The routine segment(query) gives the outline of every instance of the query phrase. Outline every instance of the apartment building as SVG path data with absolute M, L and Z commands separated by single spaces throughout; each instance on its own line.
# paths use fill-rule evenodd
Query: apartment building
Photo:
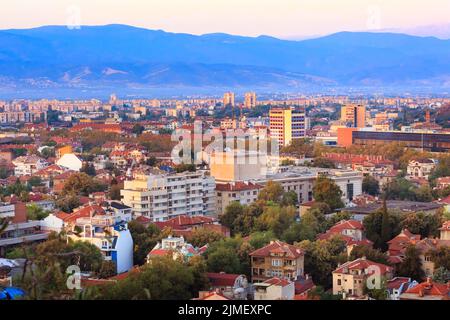
M 42 230 L 41 229 L 40 221 L 31 221 L 27 220 L 26 205 L 23 203 L 10 204 L 6 203 L 0 203 L 0 218 L 6 218 L 10 221 L 9 224 L 0 236 L 0 255 L 4 254 L 8 247 L 36 241 L 45 241 L 48 237 L 49 233 Z
M 226 92 L 224 95 L 223 100 L 223 104 L 226 108 L 226 106 L 230 106 L 234 107 L 235 105 L 235 94 L 232 92 Z
M 251 272 L 253 282 L 263 282 L 274 277 L 294 281 L 304 275 L 304 252 L 300 249 L 292 245 L 277 240 L 272 242 L 264 247 L 250 253 L 252 271 Z
M 364 128 L 366 125 L 366 107 L 361 105 L 346 105 L 341 108 L 341 121 L 351 126 L 351 127 Z
M 256 201 L 258 197 L 259 191 L 264 187 L 255 183 L 247 182 L 232 182 L 230 183 L 225 183 L 217 184 L 215 193 L 216 197 L 216 212 L 217 216 L 222 215 L 225 211 L 226 207 L 233 202 L 238 202 L 242 205 L 248 205 Z
M 124 181 L 124 188 L 121 192 L 124 204 L 132 208 L 133 213 L 135 217 L 142 216 L 146 217 L 155 222 L 160 221 L 165 221 L 177 216 L 182 215 L 196 216 L 201 215 L 208 215 L 213 216 L 215 213 L 215 182 L 214 178 L 206 175 L 205 172 L 186 172 L 174 174 L 153 174 L 149 175 L 137 174 L 133 179 Z
M 7 112 L 1 112 L 0 115 L 0 123 L 7 124 L 22 123 L 26 123 L 45 122 L 47 117 L 47 113 L 45 112 L 34 112 L 24 111 L 14 112 L 11 111 Z
M 254 92 L 247 92 L 246 94 L 245 92 L 244 103 L 245 108 L 255 108 L 256 106 L 257 100 L 256 93 Z
M 342 199 L 345 204 L 349 203 L 356 197 L 362 194 L 362 188 L 363 174 L 359 172 L 351 170 L 344 170 L 320 168 L 313 168 L 293 166 L 294 167 L 281 167 L 276 173 L 269 173 L 264 179 L 259 179 L 252 181 L 258 184 L 264 185 L 269 181 L 273 181 L 279 183 L 286 192 L 293 191 L 297 193 L 299 204 L 313 200 L 313 189 L 316 179 L 320 176 L 325 176 L 332 180 L 338 185 L 342 192 Z
M 278 140 L 279 146 L 282 147 L 290 145 L 293 139 L 297 139 L 304 138 L 306 135 L 305 112 L 294 108 L 275 108 L 270 110 L 269 114 L 270 124 L 270 138 Z

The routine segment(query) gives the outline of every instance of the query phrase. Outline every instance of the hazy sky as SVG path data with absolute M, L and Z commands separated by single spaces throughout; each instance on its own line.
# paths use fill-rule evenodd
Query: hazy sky
M 67 24 L 98 25 L 114 23 L 128 24 L 153 29 L 162 29 L 167 31 L 200 34 L 216 32 L 255 36 L 262 34 L 284 37 L 307 35 L 318 35 L 351 29 L 356 31 L 395 28 L 405 28 L 426 25 L 450 23 L 450 0 L 271 0 L 0 0 L 0 29 L 15 28 L 25 28 L 46 25 L 63 25 Z

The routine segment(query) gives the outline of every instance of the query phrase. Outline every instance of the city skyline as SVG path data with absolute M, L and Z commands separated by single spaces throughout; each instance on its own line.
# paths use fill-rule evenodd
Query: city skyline
M 119 0 L 90 2 L 85 0 L 73 1 L 58 1 L 50 0 L 38 1 L 21 0 L 2 5 L 2 13 L 0 13 L 0 29 L 30 28 L 46 25 L 66 25 L 70 26 L 87 25 L 126 24 L 149 29 L 162 29 L 169 32 L 191 33 L 195 35 L 220 32 L 248 36 L 268 35 L 283 38 L 292 38 L 311 37 L 343 31 L 387 31 L 406 32 L 410 30 L 416 32 L 418 27 L 428 26 L 429 32 L 439 34 L 435 26 L 441 25 L 443 30 L 449 22 L 450 3 L 443 3 L 439 0 L 430 0 L 426 6 L 419 0 L 410 1 L 406 7 L 402 1 L 343 0 L 338 3 L 328 0 L 311 1 L 285 0 L 281 1 L 265 0 L 261 1 L 251 0 L 244 3 L 234 0 L 228 1 L 218 0 L 213 3 L 201 0 L 190 0 L 186 1 L 174 0 L 169 1 L 153 0 L 142 3 L 136 0 L 126 1 Z M 17 16 L 23 17 L 19 22 Z

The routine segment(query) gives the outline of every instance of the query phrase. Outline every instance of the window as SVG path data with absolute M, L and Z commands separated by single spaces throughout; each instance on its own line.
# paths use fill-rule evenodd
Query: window
M 342 283 L 341 279 L 338 279 L 337 281 L 337 285 L 341 285 Z
M 352 201 L 354 196 L 354 185 L 349 183 L 348 185 L 347 183 L 347 196 L 348 200 Z
M 282 260 L 278 259 L 272 259 L 272 266 L 277 267 L 283 266 L 282 265 Z

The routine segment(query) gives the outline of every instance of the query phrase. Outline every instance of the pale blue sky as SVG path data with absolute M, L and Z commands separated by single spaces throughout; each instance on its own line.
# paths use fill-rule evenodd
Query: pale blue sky
M 52 24 L 62 25 L 76 21 L 86 25 L 98 25 L 114 23 L 128 24 L 153 29 L 162 29 L 167 31 L 200 34 L 216 32 L 256 36 L 262 34 L 284 37 L 307 35 L 317 35 L 347 30 L 352 31 L 397 28 L 406 28 L 425 25 L 450 23 L 450 0 L 281 0 L 0 0 L 0 29 L 15 28 L 25 28 Z

